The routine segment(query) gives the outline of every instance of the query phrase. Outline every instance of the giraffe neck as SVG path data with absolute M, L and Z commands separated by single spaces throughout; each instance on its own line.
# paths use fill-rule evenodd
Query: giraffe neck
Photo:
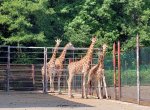
M 55 61 L 56 59 L 56 55 L 58 48 L 59 45 L 56 44 L 51 58 L 49 62 L 51 61 Z
M 67 50 L 67 46 L 65 46 L 59 58 L 58 58 L 62 63 L 64 61 Z
M 93 51 L 94 49 L 94 44 L 96 44 L 92 42 L 87 52 L 86 57 L 91 58 L 92 58 Z
M 104 68 L 104 59 L 106 52 L 106 50 L 103 50 L 101 55 L 100 53 L 99 61 L 98 62 L 99 68 Z
M 103 50 L 103 56 L 105 56 L 106 52 L 106 50 Z

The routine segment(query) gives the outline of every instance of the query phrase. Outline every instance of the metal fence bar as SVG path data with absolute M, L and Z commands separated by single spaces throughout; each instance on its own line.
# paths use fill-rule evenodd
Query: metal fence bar
M 32 72 L 33 84 L 35 84 L 35 68 L 33 63 L 32 65 Z
M 44 51 L 44 83 L 43 92 L 46 93 L 47 93 L 47 48 L 45 46 Z
M 116 101 L 116 43 L 114 43 L 113 46 L 113 62 L 114 76 L 114 97 Z
M 32 49 L 41 48 L 42 49 L 43 48 L 44 50 L 45 47 L 31 47 L 19 46 L 11 46 L 11 48 L 34 48 Z M 78 47 L 74 48 L 74 50 L 87 50 L 89 48 L 81 48 Z M 58 47 L 58 49 L 63 50 L 65 48 L 63 47 Z M 48 49 L 53 49 L 55 47 L 46 47 Z M 94 48 L 94 50 L 99 50 L 99 48 Z M 1 47 L 9 47 L 7 46 L 0 46 Z M 67 50 L 71 50 L 73 49 L 69 49 Z
M 10 88 L 10 84 L 9 86 L 10 82 L 9 83 L 10 79 L 10 46 L 8 46 L 8 50 L 7 61 L 7 73 L 6 71 L 7 77 L 7 92 L 9 92 Z
M 139 37 L 137 33 L 136 42 L 136 56 L 137 60 L 136 58 L 137 62 L 137 72 L 136 70 L 137 76 L 137 103 L 140 104 L 140 86 L 139 73 L 140 75 L 139 70 Z
M 118 41 L 118 80 L 119 94 L 119 101 L 121 98 L 121 63 L 120 58 L 121 60 L 120 53 L 120 41 Z

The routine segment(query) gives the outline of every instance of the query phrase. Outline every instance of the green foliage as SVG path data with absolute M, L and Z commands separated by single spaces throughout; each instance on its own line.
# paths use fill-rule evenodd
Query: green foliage
M 13 45 L 22 44 L 20 45 L 45 46 L 54 46 L 54 40 L 58 37 L 63 40 L 63 47 L 66 42 L 71 41 L 75 46 L 86 47 L 90 44 L 90 38 L 94 35 L 98 36 L 98 41 L 95 47 L 98 47 L 105 42 L 109 45 L 110 49 L 112 49 L 112 43 L 120 39 L 122 46 L 122 51 L 130 48 L 135 47 L 135 37 L 139 32 L 141 45 L 148 46 L 150 45 L 150 38 L 149 40 L 150 34 L 149 32 L 150 28 L 150 10 L 149 8 L 150 4 L 150 0 L 88 0 L 56 0 L 58 1 L 52 0 L 4 0 L 0 2 L 0 40 L 1 40 L 0 44 L 2 45 L 6 44 Z
M 20 52 L 22 53 L 18 53 L 16 57 L 17 57 L 15 61 L 12 63 L 17 64 L 32 64 L 33 62 L 31 58 L 30 60 L 30 58 L 26 53 Z
M 35 19 L 34 12 L 37 10 L 43 10 L 41 9 L 40 9 L 42 4 L 39 2 L 34 2 L 30 0 L 11 0 L 7 1 L 3 1 L 0 8 L 0 19 L 1 30 L 0 37 L 3 41 L 3 44 L 7 44 L 16 45 L 16 43 L 18 44 L 22 44 L 27 45 L 27 43 L 30 43 L 30 45 L 38 45 L 37 41 L 42 43 L 43 42 L 45 37 L 42 31 L 39 31 L 34 27 L 35 23 Z

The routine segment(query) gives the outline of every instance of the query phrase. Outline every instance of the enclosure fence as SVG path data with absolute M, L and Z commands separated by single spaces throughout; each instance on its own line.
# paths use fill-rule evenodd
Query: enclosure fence
M 50 88 L 49 82 L 45 79 L 46 83 L 44 87 L 42 84 L 42 77 L 41 70 L 43 66 L 46 66 L 46 64 L 50 59 L 52 55 L 54 47 L 28 47 L 8 46 L 1 46 L 0 49 L 0 90 L 11 91 L 44 91 L 49 90 Z M 62 92 L 67 92 L 67 86 L 68 72 L 67 67 L 69 63 L 70 60 L 75 61 L 80 60 L 86 53 L 88 48 L 75 48 L 74 50 L 68 49 L 66 55 L 63 65 L 65 67 L 63 68 L 60 83 L 60 87 Z M 73 89 L 73 91 L 77 93 L 81 93 L 82 89 L 81 90 L 82 80 L 82 76 L 81 74 L 77 74 L 74 78 L 72 83 Z M 97 63 L 99 49 L 97 48 L 94 49 L 93 59 L 91 62 L 91 66 L 92 66 Z M 54 85 L 56 92 L 58 89 L 58 76 L 54 76 Z M 57 53 L 57 57 L 59 57 L 64 48 L 60 46 Z
M 42 80 L 41 69 L 43 65 L 47 63 L 50 59 L 53 52 L 54 47 L 28 47 L 8 46 L 0 46 L 0 90 L 3 91 L 43 91 L 44 88 L 42 84 Z M 137 93 L 137 73 L 136 75 L 137 70 L 137 66 L 136 48 L 135 48 L 120 53 L 120 67 L 121 71 L 120 78 L 120 96 L 119 96 L 118 73 L 118 66 L 116 66 L 116 83 L 116 88 L 114 88 L 114 73 L 113 58 L 112 54 L 110 55 L 106 55 L 105 60 L 105 71 L 106 83 L 108 87 L 108 93 L 110 97 L 111 95 L 111 99 L 119 99 L 123 101 L 134 102 L 136 102 L 138 94 Z M 139 87 L 140 95 L 140 103 L 146 105 L 150 105 L 150 47 L 140 47 L 139 56 L 139 71 L 140 89 Z M 79 60 L 86 54 L 87 50 L 87 48 L 75 48 L 74 50 L 68 49 L 66 55 L 63 65 L 64 67 L 63 72 L 61 76 L 60 84 L 61 92 L 67 92 L 68 87 L 67 83 L 68 75 L 67 65 L 68 66 L 70 60 L 75 61 Z M 72 83 L 72 87 L 73 93 L 81 93 L 82 91 L 82 76 L 81 74 L 77 74 L 74 78 Z M 97 64 L 98 59 L 99 49 L 95 47 L 93 54 L 93 58 L 91 62 L 91 66 Z M 56 92 L 58 89 L 58 79 L 56 76 L 54 79 L 54 85 Z M 59 57 L 64 47 L 60 47 L 57 53 L 57 57 Z M 50 87 L 50 86 L 48 82 L 47 81 L 47 85 L 46 87 L 48 91 Z M 116 65 L 119 63 L 116 60 Z M 91 89 L 94 91 L 94 88 Z M 95 95 L 94 93 L 91 94 Z
M 140 104 L 149 105 L 150 107 L 150 47 L 141 47 L 139 44 L 139 39 L 137 36 L 137 46 L 134 46 L 136 47 L 129 50 L 120 52 L 118 48 L 119 48 L 119 45 L 115 46 L 115 43 L 114 46 L 115 47 L 113 50 L 114 55 L 113 55 L 114 79 L 114 91 L 112 90 L 114 94 L 114 99 L 116 99 L 124 101 L 132 102 Z M 120 73 L 119 71 L 120 68 Z
M 137 86 L 137 77 L 136 70 L 137 72 L 136 61 L 136 49 L 132 49 L 134 50 L 127 51 L 121 54 L 121 87 L 122 92 L 121 93 L 122 100 L 127 100 L 133 102 L 131 101 L 136 101 L 138 97 Z M 140 95 L 140 102 L 143 103 L 143 102 L 148 104 L 149 102 L 150 104 L 150 47 L 140 47 L 139 60 L 139 72 L 140 88 L 139 87 Z

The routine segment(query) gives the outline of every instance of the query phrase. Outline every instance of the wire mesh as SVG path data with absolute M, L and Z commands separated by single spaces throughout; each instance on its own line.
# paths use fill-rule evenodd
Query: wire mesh
M 114 79 L 113 74 L 114 73 L 113 66 L 113 58 L 111 54 L 106 54 L 104 62 L 105 76 L 107 86 L 108 94 L 111 98 L 111 99 L 115 99 L 114 86 L 113 88 L 114 84 L 113 86 Z
M 134 100 L 136 101 L 137 97 L 137 86 L 136 88 L 137 83 L 136 66 L 136 50 L 129 50 L 127 51 L 122 53 L 121 56 L 121 98 L 123 101 L 127 101 Z
M 140 99 L 141 103 L 145 103 L 149 104 L 148 103 L 150 104 L 150 47 L 141 47 L 140 50 L 140 61 L 139 59 L 140 63 Z
M 136 104 L 137 96 L 137 82 L 136 65 L 136 50 L 132 49 L 134 50 L 129 50 L 121 54 L 121 85 L 122 83 L 121 92 L 121 97 L 123 101 L 135 102 Z M 145 104 L 146 103 L 150 103 L 150 70 L 150 47 L 141 47 L 140 50 L 140 60 L 139 58 L 140 64 L 140 101 Z

